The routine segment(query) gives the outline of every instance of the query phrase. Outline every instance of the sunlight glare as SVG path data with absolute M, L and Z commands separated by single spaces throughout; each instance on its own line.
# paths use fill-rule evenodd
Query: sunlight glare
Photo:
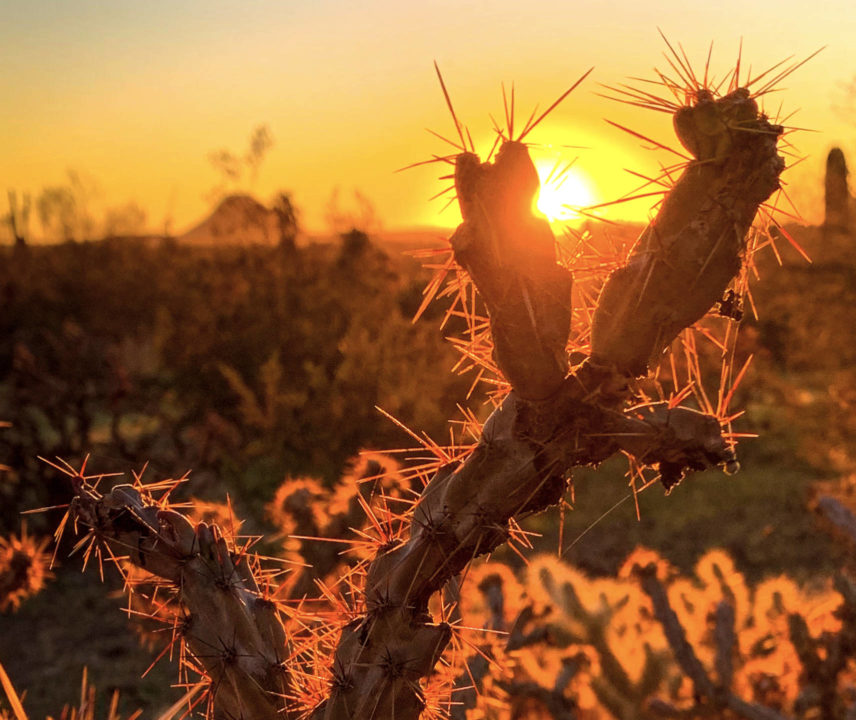
M 586 175 L 574 167 L 560 167 L 554 164 L 542 164 L 535 162 L 541 184 L 541 188 L 535 203 L 538 210 L 552 223 L 574 221 L 584 217 L 574 209 L 597 204 L 592 184 Z

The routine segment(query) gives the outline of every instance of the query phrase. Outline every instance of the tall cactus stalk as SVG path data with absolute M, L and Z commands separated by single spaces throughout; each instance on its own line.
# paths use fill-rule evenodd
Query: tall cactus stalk
M 850 225 L 850 205 L 852 201 L 848 185 L 848 169 L 843 151 L 838 147 L 831 149 L 827 157 L 825 180 L 825 212 L 824 229 L 828 232 L 848 232 Z
M 431 617 L 428 600 L 477 556 L 490 552 L 509 539 L 512 522 L 560 501 L 572 467 L 597 464 L 621 450 L 645 465 L 658 467 L 668 490 L 688 471 L 737 463 L 717 417 L 666 403 L 634 407 L 627 382 L 646 371 L 675 336 L 711 309 L 743 266 L 747 232 L 759 206 L 775 190 L 784 164 L 775 146 L 782 129 L 766 121 L 747 89 L 737 88 L 718 99 L 706 88 L 696 88 L 674 117 L 678 137 L 693 157 L 663 202 L 660 212 L 641 236 L 626 265 L 613 273 L 604 287 L 593 320 L 592 356 L 572 371 L 566 351 L 571 331 L 571 273 L 557 263 L 554 237 L 548 223 L 530 210 L 540 183 L 526 144 L 508 134 L 493 162 L 483 162 L 474 152 L 462 152 L 456 159 L 455 182 L 464 221 L 450 239 L 456 260 L 472 279 L 488 310 L 496 363 L 512 389 L 487 421 L 476 447 L 465 460 L 439 468 L 412 509 L 404 539 L 385 544 L 367 568 L 361 613 L 343 629 L 332 663 L 334 679 L 327 698 L 312 712 L 312 720 L 417 720 L 425 706 L 421 683 L 432 671 L 451 638 L 452 627 Z M 243 718 L 291 717 L 286 660 L 290 655 L 280 622 L 260 594 L 247 563 L 206 524 L 195 529 L 175 511 L 160 507 L 126 485 L 100 497 L 87 483 L 78 481 L 72 514 L 113 551 L 178 586 L 189 616 L 184 637 L 216 687 L 212 697 L 216 717 Z

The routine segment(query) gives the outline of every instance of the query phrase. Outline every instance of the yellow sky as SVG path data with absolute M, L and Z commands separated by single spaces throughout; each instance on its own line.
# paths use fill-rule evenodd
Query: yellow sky
M 553 147 L 535 149 L 547 158 L 577 159 L 574 170 L 602 200 L 619 195 L 637 184 L 624 168 L 652 173 L 665 157 L 646 151 L 639 142 L 603 122 L 606 117 L 662 140 L 672 142 L 669 116 L 607 101 L 594 93 L 629 76 L 652 77 L 652 67 L 667 68 L 657 27 L 684 47 L 695 64 L 703 66 L 709 42 L 714 41 L 714 70 L 722 75 L 731 65 L 742 35 L 744 61 L 761 70 L 791 54 L 802 58 L 825 44 L 826 50 L 782 84 L 785 90 L 768 98 L 767 110 L 802 108 L 791 123 L 818 131 L 793 137 L 807 159 L 785 178 L 808 220 L 817 220 L 825 152 L 838 143 L 856 159 L 856 127 L 832 110 L 843 85 L 856 74 L 856 10 L 850 0 L 804 3 L 787 0 L 723 0 L 717 3 L 576 1 L 404 2 L 400 0 L 335 1 L 91 0 L 4 0 L 0 21 L 0 94 L 0 172 L 7 187 L 37 193 L 43 186 L 62 183 L 67 169 L 78 170 L 98 183 L 98 209 L 134 200 L 146 208 L 154 230 L 169 216 L 179 232 L 206 213 L 217 178 L 207 156 L 220 147 L 243 152 L 252 128 L 266 123 L 276 140 L 250 190 L 266 201 L 277 189 L 291 190 L 308 229 L 325 230 L 325 208 L 336 186 L 344 199 L 355 188 L 371 200 L 385 228 L 455 222 L 454 210 L 438 217 L 443 201 L 427 202 L 441 188 L 439 165 L 395 174 L 397 168 L 450 150 L 424 130 L 429 127 L 449 136 L 455 134 L 431 62 L 438 61 L 459 115 L 485 150 L 492 140 L 489 113 L 502 117 L 500 82 L 515 83 L 519 115 L 528 115 L 537 102 L 544 108 L 592 65 L 594 73 L 527 139 Z

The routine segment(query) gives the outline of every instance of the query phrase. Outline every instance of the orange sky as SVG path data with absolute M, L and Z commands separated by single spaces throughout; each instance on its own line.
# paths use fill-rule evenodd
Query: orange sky
M 454 209 L 438 217 L 443 201 L 427 202 L 442 186 L 437 165 L 396 174 L 397 168 L 449 150 L 424 128 L 455 134 L 431 62 L 439 62 L 460 118 L 485 150 L 492 140 L 489 113 L 502 117 L 501 82 L 516 84 L 519 115 L 527 116 L 537 102 L 544 108 L 593 64 L 596 70 L 528 140 L 554 146 L 534 149 L 545 157 L 576 161 L 577 182 L 588 183 L 598 199 L 609 199 L 629 190 L 637 183 L 623 168 L 652 173 L 665 156 L 645 151 L 639 142 L 604 123 L 605 116 L 661 140 L 673 142 L 668 116 L 598 98 L 599 84 L 616 84 L 631 75 L 652 77 L 652 67 L 667 69 L 657 28 L 683 45 L 693 62 L 703 66 L 710 40 L 714 41 L 714 71 L 721 75 L 735 58 L 740 37 L 744 38 L 744 61 L 758 71 L 792 54 L 800 59 L 826 44 L 826 50 L 782 84 L 785 91 L 768 97 L 767 110 L 802 108 L 791 123 L 817 130 L 793 138 L 808 159 L 785 177 L 808 220 L 817 220 L 822 171 L 828 147 L 840 143 L 856 159 L 855 128 L 832 109 L 856 71 L 856 12 L 850 0 L 810 3 L 731 0 L 695 6 L 683 0 L 644 3 L 584 0 L 403 3 L 399 0 L 275 2 L 80 0 L 63 3 L 44 0 L 5 0 L 0 27 L 0 98 L 0 170 L 7 187 L 37 193 L 41 187 L 63 183 L 68 168 L 81 172 L 97 185 L 94 210 L 134 200 L 147 209 L 150 227 L 160 229 L 168 216 L 179 232 L 206 213 L 217 178 L 207 156 L 219 147 L 243 152 L 253 127 L 266 123 L 276 140 L 253 184 L 242 185 L 266 201 L 278 188 L 291 191 L 309 230 L 325 231 L 325 208 L 336 186 L 345 200 L 355 188 L 371 199 L 384 228 L 456 222 Z M 644 215 L 644 205 L 626 212 Z

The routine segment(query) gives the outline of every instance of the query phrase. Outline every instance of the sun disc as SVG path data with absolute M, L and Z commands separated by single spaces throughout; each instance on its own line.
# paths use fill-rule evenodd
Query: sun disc
M 582 172 L 572 167 L 558 173 L 556 167 L 549 165 L 544 166 L 535 164 L 541 181 L 541 188 L 535 203 L 537 210 L 547 217 L 551 223 L 572 221 L 583 217 L 575 209 L 592 205 L 596 203 L 595 197 L 591 182 Z

